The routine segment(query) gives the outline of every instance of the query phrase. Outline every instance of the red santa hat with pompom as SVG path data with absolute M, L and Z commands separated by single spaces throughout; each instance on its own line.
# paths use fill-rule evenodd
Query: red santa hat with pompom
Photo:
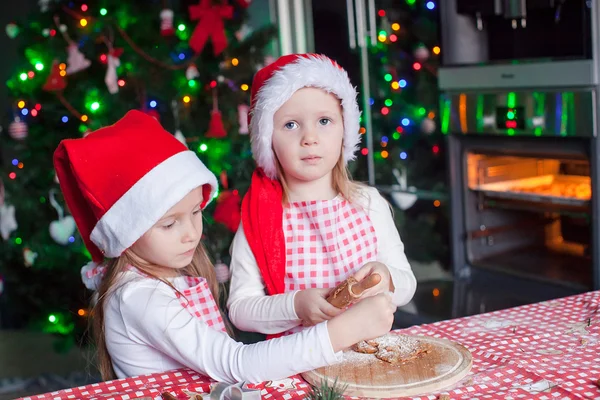
M 203 186 L 204 202 L 203 209 L 212 198 L 217 189 L 217 180 L 196 155 L 169 133 L 153 118 L 139 111 L 130 111 L 114 125 L 99 129 L 83 138 L 62 140 L 54 155 L 54 165 L 66 203 L 76 222 L 77 226 L 94 262 L 99 263 L 105 258 L 118 257 L 156 223 L 166 212 L 194 189 Z
M 349 79 L 347 72 L 334 61 L 324 55 L 312 54 L 293 54 L 283 56 L 257 72 L 253 80 L 251 95 L 251 108 L 249 116 L 249 121 L 253 155 L 258 165 L 270 179 L 277 179 L 275 156 L 272 149 L 273 119 L 275 112 L 298 90 L 305 87 L 313 87 L 322 89 L 333 94 L 340 100 L 343 111 L 344 130 L 343 145 L 343 158 L 346 163 L 353 160 L 360 141 L 359 125 L 360 113 L 356 98 L 358 94 Z

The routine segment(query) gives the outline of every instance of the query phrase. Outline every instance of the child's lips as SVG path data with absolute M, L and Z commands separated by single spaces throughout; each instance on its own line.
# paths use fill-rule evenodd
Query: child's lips
M 303 161 L 310 164 L 314 164 L 319 162 L 322 158 L 323 157 L 317 156 L 312 155 L 307 157 L 302 158 L 302 162 Z
M 187 251 L 181 254 L 184 256 L 190 256 L 194 254 L 195 249 L 192 249 Z

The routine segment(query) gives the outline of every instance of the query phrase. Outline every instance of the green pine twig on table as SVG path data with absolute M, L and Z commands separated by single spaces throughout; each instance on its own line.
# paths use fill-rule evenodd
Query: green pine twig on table
M 331 386 L 327 380 L 323 379 L 319 386 L 311 385 L 311 390 L 305 399 L 308 400 L 339 400 L 344 398 L 344 393 L 346 390 L 348 385 L 338 385 L 337 377 Z

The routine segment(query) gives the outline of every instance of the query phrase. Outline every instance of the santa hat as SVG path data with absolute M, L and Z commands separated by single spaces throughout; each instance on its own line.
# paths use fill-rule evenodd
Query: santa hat
M 343 144 L 343 158 L 346 163 L 353 160 L 360 141 L 359 124 L 360 113 L 356 99 L 357 92 L 350 82 L 347 72 L 340 67 L 337 63 L 324 55 L 312 54 L 293 54 L 283 56 L 257 72 L 253 80 L 251 96 L 250 125 L 251 138 L 253 155 L 259 167 L 263 169 L 266 175 L 272 179 L 277 178 L 275 155 L 272 149 L 273 119 L 275 112 L 298 90 L 305 87 L 319 88 L 331 93 L 341 100 L 341 104 L 343 111 L 344 131 Z
M 204 201 L 203 208 L 209 202 L 217 188 L 217 180 L 196 155 L 169 133 L 165 131 L 155 119 L 139 111 L 131 111 L 113 125 L 98 130 L 81 139 L 70 139 L 62 141 L 54 154 L 54 165 L 66 203 L 76 222 L 77 226 L 94 262 L 101 262 L 104 257 L 112 258 L 119 256 L 155 224 L 173 206 L 197 187 L 203 186 Z

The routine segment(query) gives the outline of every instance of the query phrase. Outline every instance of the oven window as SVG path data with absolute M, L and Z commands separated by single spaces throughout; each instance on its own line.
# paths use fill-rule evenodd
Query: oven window
M 498 270 L 539 280 L 580 288 L 590 288 L 592 279 L 590 251 L 591 231 L 590 220 L 591 216 L 590 203 L 592 195 L 588 159 L 569 159 L 511 156 L 469 152 L 466 156 L 466 187 L 465 222 L 467 229 L 467 252 L 469 261 L 473 266 Z

